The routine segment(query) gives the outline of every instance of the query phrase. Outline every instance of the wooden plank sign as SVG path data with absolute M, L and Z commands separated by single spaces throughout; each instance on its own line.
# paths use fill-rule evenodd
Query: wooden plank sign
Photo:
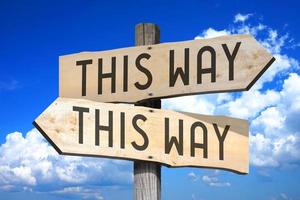
M 248 173 L 248 124 L 246 120 L 237 119 L 223 116 L 208 116 L 185 113 L 142 107 L 129 107 L 125 105 L 119 105 L 107 103 L 102 103 L 81 99 L 59 98 L 55 101 L 35 120 L 34 124 L 38 129 L 48 140 L 60 154 L 72 155 L 93 156 L 110 157 L 133 160 L 140 160 L 157 162 L 171 167 L 190 166 L 214 168 L 224 169 L 233 171 L 237 173 Z
M 236 91 L 248 90 L 263 73 L 275 60 L 251 35 L 231 35 L 208 39 L 204 39 L 181 42 L 165 43 L 153 45 L 133 47 L 99 52 L 85 52 L 62 56 L 59 58 L 59 97 L 80 98 L 104 102 L 135 102 L 146 99 L 171 97 L 194 94 Z

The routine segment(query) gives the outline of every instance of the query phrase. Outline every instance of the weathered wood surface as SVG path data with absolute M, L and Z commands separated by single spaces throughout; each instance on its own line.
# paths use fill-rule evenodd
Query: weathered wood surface
M 144 161 L 135 160 L 134 163 L 134 194 L 135 200 L 161 200 L 161 166 L 159 163 Z M 160 31 L 158 26 L 152 23 L 140 23 L 135 26 L 135 45 L 138 46 L 147 45 L 151 45 L 160 43 Z M 135 106 L 143 106 L 147 107 L 161 109 L 161 99 L 150 99 L 148 100 L 144 100 L 136 103 Z
M 248 125 L 247 121 L 223 116 L 209 116 L 192 114 L 142 107 L 131 107 L 107 103 L 102 103 L 79 99 L 59 98 L 54 102 L 35 120 L 34 124 L 55 148 L 59 153 L 69 155 L 113 157 L 122 159 L 152 161 L 175 167 L 188 166 L 215 168 L 231 170 L 238 173 L 248 173 Z M 218 137 L 218 131 L 220 136 L 225 136 L 223 142 L 223 154 L 221 153 L 220 140 Z M 82 136 L 80 141 L 80 121 L 82 121 L 81 131 Z M 182 133 L 182 140 L 180 140 L 180 133 Z M 82 108 L 80 113 L 78 108 Z M 177 142 L 171 143 L 172 140 Z M 178 143 L 177 147 L 174 143 Z
M 139 161 L 135 161 L 134 164 L 134 180 L 135 188 L 134 186 L 135 194 L 135 200 L 160 200 L 161 198 L 161 167 L 159 163 L 151 162 Z
M 147 43 L 143 46 L 132 47 L 106 51 L 76 53 L 59 57 L 59 97 L 81 98 L 104 102 L 136 102 L 145 99 L 170 97 L 194 94 L 235 91 L 248 90 L 263 73 L 272 63 L 275 59 L 250 35 L 231 35 L 208 39 L 204 39 L 180 42 L 165 43 L 152 45 Z M 215 74 L 213 71 L 215 65 Z M 173 65 L 174 71 L 171 70 Z M 110 77 L 115 74 L 114 78 Z

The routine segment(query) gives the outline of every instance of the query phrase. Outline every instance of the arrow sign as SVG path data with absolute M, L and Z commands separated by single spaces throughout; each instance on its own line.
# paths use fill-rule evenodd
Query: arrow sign
M 101 103 L 80 99 L 58 98 L 35 120 L 34 125 L 54 147 L 60 154 L 71 155 L 111 157 L 123 159 L 151 161 L 161 163 L 171 167 L 188 166 L 216 168 L 229 170 L 239 173 L 248 173 L 248 122 L 244 120 L 221 116 L 211 116 L 199 115 L 188 113 L 183 113 L 143 107 L 131 107 L 107 103 Z
M 59 60 L 59 97 L 80 98 L 104 102 L 135 102 L 146 99 L 157 98 L 162 98 L 186 95 L 208 93 L 248 90 L 264 72 L 275 60 L 251 35 L 233 35 L 231 36 L 224 36 L 211 39 L 204 39 L 181 42 L 166 43 L 148 46 L 142 46 L 119 49 L 107 51 L 93 52 L 85 52 L 69 55 L 61 56 Z

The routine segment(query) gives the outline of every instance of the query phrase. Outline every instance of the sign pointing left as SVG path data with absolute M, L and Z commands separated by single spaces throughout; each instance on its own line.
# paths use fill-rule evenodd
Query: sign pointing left
M 61 154 L 90 156 L 111 157 L 123 159 L 152 161 L 175 167 L 184 166 L 193 166 L 225 169 L 239 173 L 248 173 L 248 122 L 244 120 L 221 116 L 211 116 L 199 115 L 188 113 L 183 113 L 143 107 L 131 107 L 107 103 L 101 103 L 80 99 L 58 98 L 33 122 L 35 126 L 55 148 Z

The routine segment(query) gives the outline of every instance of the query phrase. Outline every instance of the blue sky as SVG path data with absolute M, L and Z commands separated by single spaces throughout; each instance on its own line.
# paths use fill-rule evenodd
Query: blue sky
M 224 171 L 192 168 L 162 168 L 162 198 L 175 200 L 184 199 L 200 200 L 219 199 L 300 199 L 300 137 L 300 71 L 299 67 L 300 53 L 300 25 L 299 12 L 300 4 L 296 1 L 176 1 L 99 1 L 12 1 L 0 0 L 0 70 L 0 104 L 1 108 L 0 127 L 0 199 L 24 199 L 24 194 L 29 199 L 132 199 L 133 192 L 132 177 L 132 162 L 104 159 L 59 156 L 34 128 L 31 123 L 58 95 L 58 56 L 83 51 L 107 50 L 134 45 L 134 25 L 140 22 L 152 22 L 158 24 L 161 30 L 161 42 L 183 41 L 198 38 L 207 38 L 226 34 L 251 33 L 275 56 L 276 61 L 249 92 L 192 96 L 163 100 L 163 108 L 207 114 L 221 114 L 248 119 L 250 123 L 250 174 L 243 176 Z

